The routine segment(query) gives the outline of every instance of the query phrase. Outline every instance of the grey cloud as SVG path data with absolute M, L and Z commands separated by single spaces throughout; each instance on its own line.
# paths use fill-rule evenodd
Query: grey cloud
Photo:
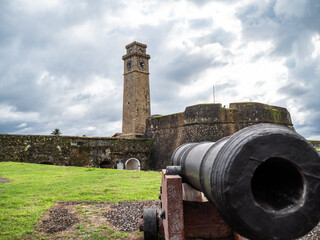
M 320 3 L 317 1 L 306 1 L 305 9 L 301 9 L 300 11 L 305 13 L 300 17 L 285 17 L 283 14 L 277 15 L 275 8 L 277 1 L 274 0 L 269 2 L 266 6 L 260 4 L 262 2 L 255 2 L 242 8 L 242 9 L 238 11 L 237 16 L 242 21 L 242 26 L 243 36 L 248 40 L 273 40 L 275 47 L 274 53 L 276 54 L 285 56 L 289 54 L 293 51 L 294 44 L 298 42 L 297 46 L 301 49 L 301 53 L 308 54 L 310 51 L 309 47 L 310 45 L 310 37 L 312 36 L 312 32 L 320 31 L 320 21 L 319 17 L 320 9 Z
M 71 72 L 73 74 L 78 73 L 78 76 L 83 76 L 87 71 L 104 72 L 106 67 L 97 56 L 104 50 L 107 56 L 106 46 L 100 46 L 97 49 L 96 45 L 103 45 L 98 38 L 94 45 L 88 43 L 84 43 L 71 39 L 69 27 L 78 26 L 87 22 L 88 20 L 93 21 L 98 18 L 111 11 L 116 12 L 120 5 L 115 3 L 108 3 L 104 1 L 95 2 L 95 4 L 91 4 L 87 1 L 77 1 L 77 3 L 64 1 L 65 7 L 61 10 L 51 9 L 40 12 L 32 13 L 23 11 L 23 6 L 15 6 L 12 2 L 11 6 L 5 8 L 6 14 L 1 15 L 2 28 L 0 29 L 3 48 L 12 47 L 8 54 L 16 53 L 19 57 L 13 54 L 12 58 L 16 64 L 20 62 L 34 62 L 38 67 L 42 67 L 59 74 L 66 75 Z M 10 42 L 2 40 L 9 38 Z M 18 43 L 14 46 L 12 46 L 14 42 Z M 107 36 L 101 36 L 105 39 Z M 42 61 L 46 58 L 45 62 Z
M 298 123 L 294 125 L 297 131 L 298 128 L 298 133 L 302 135 L 308 139 L 313 140 L 319 140 L 319 138 L 317 138 L 315 139 L 310 136 L 320 136 L 320 132 L 318 127 L 310 124 L 310 123 L 319 122 L 320 120 L 319 116 L 317 113 L 316 117 L 311 116 L 313 115 L 307 116 L 311 118 L 311 121 L 307 123 L 301 124 Z
M 310 136 L 314 135 L 315 136 L 320 136 L 320 129 L 316 126 L 311 125 L 310 130 L 310 132 L 308 132 L 309 137 Z M 311 117 L 311 123 L 319 123 L 320 121 L 320 115 L 318 111 L 317 114 L 312 114 L 314 115 L 309 117 Z M 315 139 L 318 140 L 320 139 Z
M 207 68 L 211 65 L 211 61 L 205 57 L 201 54 L 197 55 L 190 55 L 186 53 L 181 53 L 175 57 L 170 61 L 169 65 L 171 66 L 170 68 L 166 70 L 165 76 L 172 81 L 174 81 L 179 82 L 183 84 L 193 79 L 191 78 L 198 74 L 203 70 Z
M 320 87 L 318 83 L 320 78 L 320 73 L 318 69 L 320 62 L 320 57 L 312 58 L 313 46 L 311 39 L 316 33 L 320 34 L 320 20 L 319 16 L 320 10 L 320 2 L 315 0 L 299 2 L 282 2 L 273 0 L 264 5 L 263 2 L 255 2 L 246 6 L 237 12 L 237 17 L 241 20 L 242 26 L 242 35 L 246 41 L 271 41 L 274 47 L 273 51 L 266 53 L 266 57 L 282 57 L 286 58 L 284 65 L 288 70 L 288 81 L 285 86 L 279 89 L 278 93 L 284 95 L 286 100 L 295 99 L 300 107 L 299 111 L 305 113 L 306 122 L 302 124 L 297 124 L 295 120 L 295 116 L 292 116 L 296 129 L 305 136 L 315 135 L 319 133 L 318 126 L 320 115 L 319 97 Z M 295 3 L 299 3 L 299 8 L 294 5 Z
M 295 99 L 300 107 L 299 112 L 304 113 L 305 118 L 305 122 L 302 124 L 298 124 L 294 121 L 295 126 L 298 132 L 305 136 L 319 135 L 319 131 L 320 107 L 320 94 L 319 96 L 320 88 L 319 84 L 320 74 L 316 71 L 316 67 L 320 65 L 319 57 L 317 62 L 316 61 L 307 66 L 298 66 L 290 70 L 289 75 L 290 82 L 287 83 L 286 86 L 279 89 L 279 93 L 285 95 L 286 99 Z M 293 120 L 295 119 L 295 116 L 292 116 Z
M 232 79 L 227 79 L 227 82 L 225 83 L 217 83 L 219 84 L 213 82 L 213 83 L 215 90 L 215 95 L 216 103 L 220 101 L 218 100 L 223 96 L 233 96 L 233 98 L 229 101 L 234 102 L 238 101 L 237 100 L 236 97 L 237 93 L 236 84 L 236 80 Z M 209 91 L 209 96 L 212 95 L 211 91 L 210 93 Z
M 200 18 L 196 19 L 193 19 L 188 21 L 189 26 L 192 28 L 196 29 L 209 27 L 211 26 L 213 22 L 212 18 Z
M 188 0 L 191 2 L 199 6 L 202 6 L 210 2 L 210 0 Z
M 265 82 L 261 81 L 259 81 L 255 83 L 255 87 L 258 88 L 259 88 L 265 85 Z
M 222 46 L 225 47 L 229 47 L 231 44 L 235 39 L 235 38 L 234 34 L 231 33 L 224 30 L 220 28 L 216 29 L 214 29 L 210 34 L 200 37 L 195 40 L 195 43 L 200 46 L 202 46 L 206 44 L 218 43 Z
M 269 4 L 262 9 L 258 3 L 254 3 L 247 5 L 241 9 L 238 10 L 236 16 L 241 20 L 242 26 L 242 31 L 245 38 L 249 40 L 265 40 L 273 37 L 278 26 L 274 18 L 275 16 L 273 9 L 274 7 L 275 1 L 270 1 Z
M 111 13 L 115 14 L 121 8 L 121 3 L 109 3 L 101 1 L 90 4 L 86 1 L 70 2 L 63 1 L 64 8 L 39 11 L 25 11 L 23 6 L 15 5 L 14 1 L 2 1 L 0 11 L 0 56 L 6 61 L 0 61 L 0 103 L 13 107 L 21 115 L 27 115 L 31 112 L 36 112 L 41 117 L 38 123 L 30 119 L 25 121 L 27 127 L 19 127 L 22 121 L 13 119 L 9 120 L 0 117 L 0 133 L 17 133 L 50 134 L 49 128 L 60 128 L 64 134 L 76 134 L 87 126 L 101 126 L 100 130 L 88 131 L 88 133 L 104 136 L 113 134 L 112 130 L 106 128 L 101 122 L 110 123 L 119 121 L 121 117 L 121 89 L 117 89 L 108 96 L 96 96 L 88 94 L 77 98 L 75 94 L 85 87 L 90 86 L 94 75 L 115 80 L 120 86 L 122 82 L 122 62 L 120 53 L 128 42 L 119 41 L 122 35 L 117 35 L 117 31 L 99 33 L 99 38 L 93 43 L 82 42 L 77 39 L 71 39 L 68 29 L 74 26 L 79 26 L 89 20 L 99 22 L 99 18 Z M 65 110 L 70 107 L 77 106 L 78 103 L 88 107 L 86 116 L 72 116 Z M 41 84 L 40 78 L 46 71 L 48 75 Z
M 316 58 L 318 59 L 308 59 L 308 61 L 304 63 L 301 63 L 291 70 L 290 74 L 292 74 L 292 77 L 299 79 L 299 81 L 306 83 L 306 85 L 312 85 L 316 86 L 319 81 L 320 74 L 319 70 L 320 62 L 320 57 Z
M 285 66 L 288 68 L 295 68 L 296 67 L 296 63 L 294 58 L 288 58 L 285 63 Z
M 300 107 L 297 111 L 304 113 L 305 119 L 305 123 L 295 125 L 296 129 L 304 136 L 320 135 L 319 132 L 320 108 L 320 86 L 319 84 L 320 74 L 317 70 L 320 65 L 320 56 L 318 58 L 305 65 L 301 63 L 294 67 L 290 68 L 289 75 L 290 82 L 287 83 L 285 87 L 279 89 L 279 93 L 285 95 L 287 99 L 295 99 Z M 293 120 L 296 116 L 292 116 Z
M 184 106 L 189 105 L 195 104 L 199 100 L 199 96 L 191 97 L 190 96 L 180 97 L 177 94 L 183 86 L 186 86 L 194 81 L 198 80 L 200 73 L 207 69 L 222 66 L 228 63 L 223 62 L 215 61 L 214 56 L 206 56 L 202 53 L 194 54 L 189 54 L 183 51 L 184 52 L 178 52 L 168 60 L 163 68 L 159 68 L 164 72 L 158 74 L 157 77 L 160 81 L 156 81 L 155 84 L 151 79 L 151 87 L 153 83 L 154 88 L 152 92 L 157 101 L 165 101 L 164 104 L 167 104 L 168 110 L 173 109 L 172 111 L 177 111 L 178 107 L 174 108 L 174 104 L 182 106 L 179 109 Z M 211 90 L 209 90 L 210 94 L 206 96 L 211 96 Z M 164 92 L 166 97 L 164 100 Z M 150 77 L 152 78 L 152 74 Z M 206 95 L 205 93 L 202 94 Z
M 307 93 L 311 90 L 305 87 L 300 85 L 300 87 L 298 84 L 294 84 L 290 83 L 283 87 L 282 86 L 279 90 L 278 89 L 279 93 L 284 93 L 286 95 L 298 97 L 302 97 L 304 95 L 309 94 Z
M 0 123 L 0 134 L 6 134 L 16 132 L 17 128 L 17 126 L 22 122 L 9 122 L 5 123 Z
M 203 6 L 207 4 L 208 3 L 212 2 L 212 0 L 186 0 L 193 3 L 198 6 Z M 226 4 L 232 4 L 236 2 L 238 2 L 241 0 L 227 0 L 229 1 L 221 0 L 214 0 L 214 2 L 220 2 Z

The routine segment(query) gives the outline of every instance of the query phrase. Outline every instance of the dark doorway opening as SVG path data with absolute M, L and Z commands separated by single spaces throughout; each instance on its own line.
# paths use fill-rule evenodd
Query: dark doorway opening
M 104 161 L 100 163 L 100 168 L 113 168 L 113 164 L 109 161 Z

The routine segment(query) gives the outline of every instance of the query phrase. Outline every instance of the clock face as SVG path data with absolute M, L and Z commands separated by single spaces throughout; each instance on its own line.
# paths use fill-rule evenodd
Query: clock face
M 127 62 L 126 66 L 128 70 L 130 70 L 132 66 L 132 61 L 130 60 L 128 61 Z
M 144 69 L 145 67 L 145 62 L 142 60 L 140 60 L 139 63 L 139 67 Z

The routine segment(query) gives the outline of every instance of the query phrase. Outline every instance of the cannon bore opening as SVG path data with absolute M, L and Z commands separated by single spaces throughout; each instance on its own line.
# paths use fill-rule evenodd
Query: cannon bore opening
M 259 205 L 268 210 L 275 211 L 279 211 L 285 209 L 289 209 L 295 207 L 303 202 L 304 190 L 304 178 L 300 170 L 293 164 L 287 160 L 280 158 L 271 158 L 261 164 L 254 172 L 251 182 L 251 189 L 255 200 Z

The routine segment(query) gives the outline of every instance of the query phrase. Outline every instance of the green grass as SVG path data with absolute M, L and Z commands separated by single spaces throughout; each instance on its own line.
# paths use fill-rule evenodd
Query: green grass
M 158 197 L 161 177 L 160 173 L 156 172 L 143 172 L 108 169 L 103 169 L 42 165 L 26 163 L 0 162 L 0 175 L 4 178 L 10 178 L 13 182 L 0 183 L 0 239 L 18 239 L 23 235 L 32 232 L 35 224 L 45 211 L 51 207 L 54 202 L 59 201 L 71 200 L 76 201 L 110 201 L 114 202 L 121 201 L 154 200 Z
M 320 151 L 320 148 L 315 149 L 318 151 Z

